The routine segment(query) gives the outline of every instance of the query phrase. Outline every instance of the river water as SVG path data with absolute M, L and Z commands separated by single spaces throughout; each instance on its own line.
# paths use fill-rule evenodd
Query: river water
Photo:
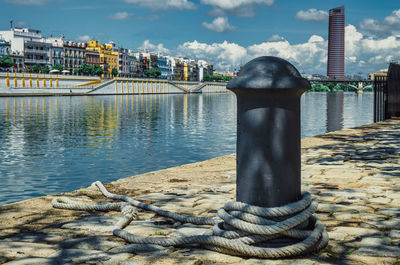
M 44 195 L 70 191 L 88 186 L 97 179 L 106 182 L 150 171 L 208 159 L 236 152 L 236 98 L 232 93 L 210 94 L 170 95 L 150 95 L 67 97 L 36 97 L 0 98 L 0 205 Z M 373 93 L 366 93 L 359 95 L 352 93 L 308 93 L 302 96 L 302 137 L 307 137 L 345 128 L 353 127 L 373 122 Z

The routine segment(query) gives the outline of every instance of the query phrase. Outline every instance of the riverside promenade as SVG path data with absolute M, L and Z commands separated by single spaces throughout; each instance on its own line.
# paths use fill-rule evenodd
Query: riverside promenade
M 198 248 L 168 248 L 157 246 L 128 245 L 122 240 L 112 235 L 112 226 L 119 220 L 120 212 L 89 212 L 53 209 L 50 201 L 56 196 L 47 196 L 28 200 L 0 207 L 0 264 L 172 264 L 238 264 L 242 265 L 253 264 L 400 264 L 400 119 L 394 119 L 308 138 L 302 140 L 302 189 L 311 192 L 320 205 L 315 215 L 322 220 L 327 229 L 330 240 L 328 247 L 318 253 L 284 260 L 268 260 L 236 257 Z M 218 209 L 226 202 L 235 199 L 235 154 L 205 161 L 157 171 L 122 179 L 105 185 L 110 192 L 126 195 L 171 211 L 198 216 L 213 217 Z M 140 210 L 136 219 L 125 230 L 140 236 L 173 237 L 206 233 L 208 227 L 171 222 L 152 213 Z M 62 195 L 72 199 L 87 202 L 98 202 L 107 200 L 94 186 Z

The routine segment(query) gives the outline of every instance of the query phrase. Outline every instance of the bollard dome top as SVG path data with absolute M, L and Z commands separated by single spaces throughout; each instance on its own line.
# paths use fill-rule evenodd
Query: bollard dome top
M 310 82 L 306 79 L 301 77 L 300 73 L 298 71 L 292 64 L 285 60 L 277 57 L 269 56 L 263 56 L 254 59 L 247 63 L 242 69 L 237 76 L 228 83 L 227 89 L 235 91 L 235 90 L 260 89 L 296 89 L 305 91 L 311 88 Z

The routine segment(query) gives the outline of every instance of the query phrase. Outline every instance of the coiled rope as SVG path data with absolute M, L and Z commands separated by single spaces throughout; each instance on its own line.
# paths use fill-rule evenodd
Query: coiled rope
M 328 235 L 322 222 L 312 215 L 317 210 L 317 202 L 312 199 L 310 193 L 304 192 L 300 200 L 281 207 L 265 208 L 238 202 L 228 202 L 218 210 L 217 217 L 213 218 L 197 217 L 174 213 L 149 204 L 138 201 L 124 195 L 115 194 L 108 192 L 101 182 L 97 181 L 92 184 L 98 187 L 105 197 L 124 202 L 107 202 L 90 204 L 76 202 L 64 197 L 55 198 L 52 202 L 53 207 L 63 209 L 93 211 L 103 211 L 120 210 L 123 216 L 114 227 L 113 234 L 132 244 L 151 244 L 175 247 L 193 245 L 200 245 L 208 249 L 232 255 L 263 258 L 280 258 L 305 254 L 323 249 L 328 243 Z M 209 232 L 203 235 L 188 236 L 173 238 L 163 238 L 155 237 L 141 238 L 123 230 L 136 216 L 135 207 L 154 212 L 159 215 L 184 223 L 189 223 L 201 225 L 213 225 Z

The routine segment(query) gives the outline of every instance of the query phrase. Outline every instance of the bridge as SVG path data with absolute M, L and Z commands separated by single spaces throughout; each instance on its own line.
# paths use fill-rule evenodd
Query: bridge
M 342 84 L 346 84 L 353 89 L 353 91 L 357 92 L 358 93 L 362 93 L 365 89 L 369 88 L 373 88 L 373 85 L 374 81 L 372 80 L 363 80 L 345 79 L 341 80 L 335 79 L 310 79 L 308 80 L 312 83 L 310 84 L 326 84 L 324 85 L 331 83 Z M 357 85 L 352 85 L 355 84 Z

